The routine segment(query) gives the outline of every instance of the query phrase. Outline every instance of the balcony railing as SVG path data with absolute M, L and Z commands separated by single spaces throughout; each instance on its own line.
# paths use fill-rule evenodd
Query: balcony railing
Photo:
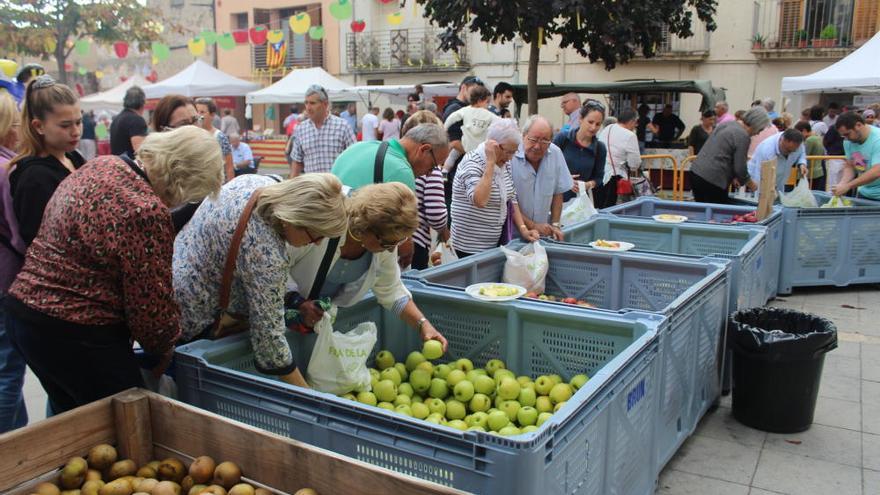
M 775 52 L 788 52 L 792 57 L 814 56 L 818 53 L 827 52 L 837 55 L 863 43 L 875 34 L 880 8 L 880 0 L 755 0 L 753 4 L 752 49 L 760 56 L 779 56 Z
M 277 69 L 281 67 L 295 68 L 323 67 L 324 61 L 323 44 L 322 40 L 313 40 L 304 35 L 298 35 L 292 32 L 288 22 L 285 18 L 281 24 L 273 29 L 284 29 L 284 38 L 287 43 L 283 64 L 275 67 Z M 269 69 L 267 58 L 268 44 L 252 45 L 252 69 Z
M 350 71 L 356 73 L 439 71 L 463 71 L 470 67 L 467 54 L 467 43 L 456 52 L 446 52 L 439 49 L 440 42 L 438 38 L 440 31 L 435 29 L 392 29 L 387 31 L 352 33 L 348 33 L 346 40 L 347 64 Z
M 703 58 L 708 56 L 710 46 L 711 36 L 710 32 L 705 29 L 705 24 L 696 19 L 692 26 L 693 36 L 685 38 L 670 34 L 668 30 L 664 29 L 663 36 L 663 42 L 656 47 L 656 56 L 662 58 Z

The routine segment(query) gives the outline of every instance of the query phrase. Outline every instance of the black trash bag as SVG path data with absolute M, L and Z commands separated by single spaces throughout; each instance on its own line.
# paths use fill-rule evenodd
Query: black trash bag
M 730 318 L 731 341 L 736 350 L 748 355 L 773 361 L 811 358 L 829 352 L 837 347 L 837 327 L 829 320 L 819 316 L 781 308 L 760 307 L 736 312 Z

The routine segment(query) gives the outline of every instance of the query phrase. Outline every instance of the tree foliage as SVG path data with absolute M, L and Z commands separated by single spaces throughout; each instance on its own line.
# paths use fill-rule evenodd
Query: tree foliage
M 21 54 L 56 59 L 61 80 L 66 83 L 65 63 L 78 39 L 89 38 L 97 43 L 111 44 L 117 41 L 124 41 L 139 45 L 132 48 L 147 51 L 150 42 L 160 40 L 163 32 L 168 29 L 178 29 L 176 25 L 165 25 L 160 12 L 143 5 L 137 0 L 0 0 L 0 37 L 3 41 L 3 47 L 7 54 Z
M 536 90 L 538 45 L 534 42 L 546 43 L 558 37 L 561 48 L 571 47 L 594 63 L 601 60 L 607 71 L 627 62 L 639 53 L 646 57 L 654 56 L 658 45 L 664 41 L 664 32 L 685 38 L 693 35 L 694 11 L 710 32 L 717 27 L 713 19 L 718 0 L 490 0 L 478 1 L 456 0 L 415 0 L 424 7 L 426 16 L 446 31 L 441 36 L 441 48 L 445 50 L 458 49 L 464 42 L 461 37 L 468 32 L 477 33 L 482 41 L 493 43 L 512 41 L 517 35 L 524 41 L 533 45 L 530 55 L 529 74 L 529 109 L 532 114 L 537 110 Z

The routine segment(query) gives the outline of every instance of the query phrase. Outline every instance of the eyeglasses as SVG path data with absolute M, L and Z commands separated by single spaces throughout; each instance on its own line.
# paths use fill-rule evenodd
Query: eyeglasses
M 549 146 L 552 142 L 551 140 L 545 139 L 539 139 L 531 136 L 527 136 L 526 139 L 529 143 L 534 144 L 532 145 L 538 144 L 542 146 Z
M 200 115 L 190 118 L 192 119 L 185 119 L 169 125 L 167 126 L 163 126 L 162 129 L 164 131 L 168 131 L 172 130 L 188 125 L 194 125 L 201 124 L 204 120 L 204 116 Z
M 311 232 L 307 229 L 303 227 L 303 230 L 306 234 L 309 239 L 311 245 L 312 244 L 318 244 L 323 238 L 322 236 L 318 236 L 317 238 L 312 236 Z
M 379 240 L 379 244 L 382 249 L 388 251 L 392 251 L 401 245 L 409 239 L 409 235 L 396 242 L 387 242 L 380 240 L 377 235 L 377 239 Z
M 431 153 L 432 160 L 434 164 L 433 168 L 441 168 L 441 164 L 438 161 L 434 153 L 432 148 L 430 149 L 429 150 L 430 155 Z

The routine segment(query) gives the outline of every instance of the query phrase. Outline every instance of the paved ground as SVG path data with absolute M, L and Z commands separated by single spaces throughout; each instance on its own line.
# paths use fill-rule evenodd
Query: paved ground
M 740 425 L 730 414 L 730 396 L 723 399 L 722 406 L 705 417 L 694 435 L 686 442 L 661 475 L 657 495 L 759 495 L 778 494 L 801 495 L 880 495 L 880 323 L 880 315 L 873 312 L 880 308 L 880 288 L 871 286 L 855 290 L 829 289 L 801 291 L 772 303 L 776 306 L 811 312 L 830 318 L 838 325 L 839 348 L 827 354 L 814 425 L 806 432 L 789 435 L 769 434 Z M 33 375 L 28 373 L 25 388 L 28 411 L 32 422 L 45 418 L 45 393 Z

